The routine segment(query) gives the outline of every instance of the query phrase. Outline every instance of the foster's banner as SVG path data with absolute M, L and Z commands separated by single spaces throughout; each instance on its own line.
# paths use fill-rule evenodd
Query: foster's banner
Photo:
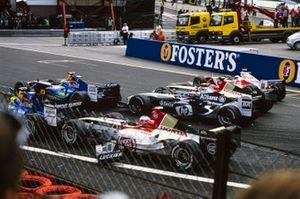
M 186 44 L 170 43 L 165 43 L 151 40 L 129 39 L 127 47 L 126 56 L 136 57 L 156 61 L 203 70 L 233 75 L 239 74 L 242 69 L 247 69 L 252 72 L 253 75 L 259 79 L 279 79 L 284 80 L 291 86 L 300 87 L 300 60 L 295 60 L 255 54 L 210 48 L 209 48 Z

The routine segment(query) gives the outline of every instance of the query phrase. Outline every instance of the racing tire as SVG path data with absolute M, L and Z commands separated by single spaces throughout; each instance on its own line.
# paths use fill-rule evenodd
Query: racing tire
M 43 118 L 38 114 L 36 113 L 32 113 L 34 114 L 29 114 L 25 115 L 24 120 L 24 126 L 26 130 L 25 133 L 27 138 L 36 138 L 41 139 L 47 133 L 44 131 L 47 131 L 47 125 Z
M 18 93 L 18 89 L 21 87 L 28 87 L 28 84 L 25 82 L 24 82 L 19 81 L 15 83 L 14 88 L 15 95 L 19 94 Z
M 49 186 L 52 185 L 52 184 L 51 180 L 45 177 L 32 175 L 27 175 L 22 177 L 20 183 L 19 188 L 21 192 L 34 193 L 40 188 L 45 186 Z
M 197 36 L 197 41 L 199 44 L 203 44 L 207 42 L 207 35 L 204 33 L 198 33 Z
M 193 86 L 198 87 L 203 83 L 207 83 L 207 79 L 206 81 L 205 77 L 201 76 L 196 76 L 193 81 Z
M 88 97 L 87 93 L 81 92 L 74 92 L 74 94 L 73 92 L 69 98 L 69 103 L 76 102 L 77 102 L 81 101 L 83 105 L 83 106 L 87 107 L 90 101 L 89 95 Z
M 66 144 L 70 146 L 72 146 L 76 144 L 79 144 L 82 140 L 82 136 L 81 138 L 79 131 L 80 133 L 80 129 L 79 126 L 81 124 L 77 122 L 79 121 L 69 121 L 65 124 L 64 124 L 61 130 L 61 135 L 64 142 Z
M 144 113 L 146 111 L 145 108 L 145 103 L 143 99 L 139 96 L 135 96 L 131 98 L 128 104 L 128 105 L 130 112 L 136 115 L 140 115 Z
M 174 92 L 172 92 L 172 90 L 166 87 L 160 87 L 156 88 L 153 92 L 155 93 L 168 94 L 174 94 Z
M 194 141 L 190 140 L 184 140 L 186 141 L 179 142 L 173 145 L 171 152 L 171 158 L 174 164 L 179 170 L 184 170 L 182 171 L 188 170 L 198 165 L 199 162 L 202 161 L 202 157 L 203 157 L 199 144 Z
M 61 198 L 72 198 L 72 196 L 76 195 L 81 194 L 81 192 L 78 188 L 70 186 L 60 185 L 51 185 L 49 186 L 45 186 L 40 188 L 35 192 L 39 199 L 40 198 Z
M 235 124 L 238 124 L 240 122 L 241 116 L 240 112 L 237 107 L 231 106 L 225 106 L 218 111 L 217 115 L 217 119 L 220 125 L 227 126 Z
M 232 44 L 237 45 L 241 43 L 242 38 L 240 34 L 238 33 L 233 33 L 230 38 Z
M 294 46 L 295 50 L 296 50 L 300 51 L 300 41 L 296 42 L 295 42 Z
M 278 101 L 282 101 L 286 96 L 286 88 L 284 84 L 278 83 L 280 84 L 277 84 L 274 86 L 277 91 L 277 99 Z
M 200 143 L 201 151 L 202 151 L 204 155 L 203 156 L 204 162 L 208 165 L 214 162 L 216 158 L 216 151 L 217 149 L 216 140 L 209 139 L 205 140 L 200 139 Z
M 260 112 L 264 114 L 265 113 L 267 113 L 270 109 L 271 111 L 272 106 L 273 108 L 274 102 L 269 100 L 265 100 L 262 104 L 260 108 Z
M 108 113 L 103 116 L 105 117 L 117 119 L 124 120 L 125 118 L 124 117 L 121 113 L 117 112 L 111 112 L 113 113 Z

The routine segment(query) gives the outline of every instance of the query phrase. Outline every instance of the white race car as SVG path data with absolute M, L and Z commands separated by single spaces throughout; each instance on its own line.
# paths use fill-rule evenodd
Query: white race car
M 99 144 L 96 147 L 96 154 L 99 161 L 104 161 L 120 157 L 128 153 L 156 153 L 169 156 L 177 167 L 182 170 L 186 170 L 199 164 L 200 162 L 213 160 L 216 153 L 216 138 L 218 133 L 225 131 L 229 131 L 232 137 L 231 146 L 231 155 L 233 154 L 236 148 L 240 146 L 241 129 L 236 126 L 224 127 L 208 130 L 201 130 L 198 132 L 190 128 L 186 130 L 181 130 L 161 125 L 157 127 L 151 126 L 142 126 L 134 123 L 130 123 L 123 119 L 122 115 L 118 113 L 113 113 L 105 117 L 88 117 L 70 120 L 62 127 L 61 134 L 64 141 L 68 144 L 73 144 L 84 138 L 91 137 L 95 137 Z

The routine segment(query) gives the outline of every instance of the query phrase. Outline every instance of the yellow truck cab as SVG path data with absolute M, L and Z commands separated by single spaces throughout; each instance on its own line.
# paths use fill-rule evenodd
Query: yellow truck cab
M 217 40 L 223 42 L 229 41 L 234 44 L 238 44 L 242 41 L 258 41 L 264 39 L 268 39 L 272 42 L 276 42 L 280 41 L 285 42 L 288 36 L 289 36 L 295 32 L 300 31 L 300 27 L 289 27 L 285 28 L 281 27 L 276 28 L 272 27 L 257 26 L 255 22 L 251 22 L 248 20 L 243 21 L 238 18 L 238 13 L 235 11 L 226 11 L 224 12 L 212 13 L 209 29 L 209 40 Z
M 208 38 L 208 29 L 210 21 L 210 16 L 209 12 L 189 12 L 191 13 L 186 13 L 178 15 L 177 19 L 176 28 L 176 33 L 177 41 L 181 42 L 185 42 L 192 43 L 196 41 L 199 43 L 204 43 Z

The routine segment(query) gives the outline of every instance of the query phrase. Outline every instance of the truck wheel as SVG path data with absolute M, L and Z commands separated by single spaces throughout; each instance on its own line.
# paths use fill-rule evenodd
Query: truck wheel
M 294 45 L 294 47 L 296 50 L 300 50 L 300 42 L 296 42 Z
M 171 152 L 171 156 L 172 160 L 176 167 L 180 170 L 186 170 L 190 169 L 198 164 L 202 159 L 202 155 L 201 150 L 199 146 L 199 144 L 194 141 L 190 140 L 184 140 L 186 141 L 179 142 L 175 144 L 172 148 Z
M 240 44 L 241 40 L 242 39 L 240 34 L 238 33 L 233 33 L 231 36 L 231 40 L 232 44 L 236 44 L 234 45 Z
M 219 123 L 220 124 L 224 126 L 232 125 L 233 124 L 237 124 L 239 121 L 241 116 L 239 111 L 236 107 L 232 106 L 225 106 L 219 110 L 217 114 L 217 118 Z
M 269 40 L 273 43 L 278 43 L 279 41 L 279 39 L 277 38 L 270 38 Z
M 138 96 L 135 96 L 131 98 L 128 104 L 129 109 L 131 113 L 139 115 L 145 112 L 144 108 L 145 104 L 142 98 Z
M 198 87 L 203 83 L 207 83 L 207 79 L 206 81 L 205 77 L 201 76 L 198 76 L 194 78 L 193 82 L 193 86 Z
M 208 42 L 207 41 L 207 37 L 206 34 L 202 33 L 199 33 L 197 36 L 197 42 L 201 44 L 204 43 Z

